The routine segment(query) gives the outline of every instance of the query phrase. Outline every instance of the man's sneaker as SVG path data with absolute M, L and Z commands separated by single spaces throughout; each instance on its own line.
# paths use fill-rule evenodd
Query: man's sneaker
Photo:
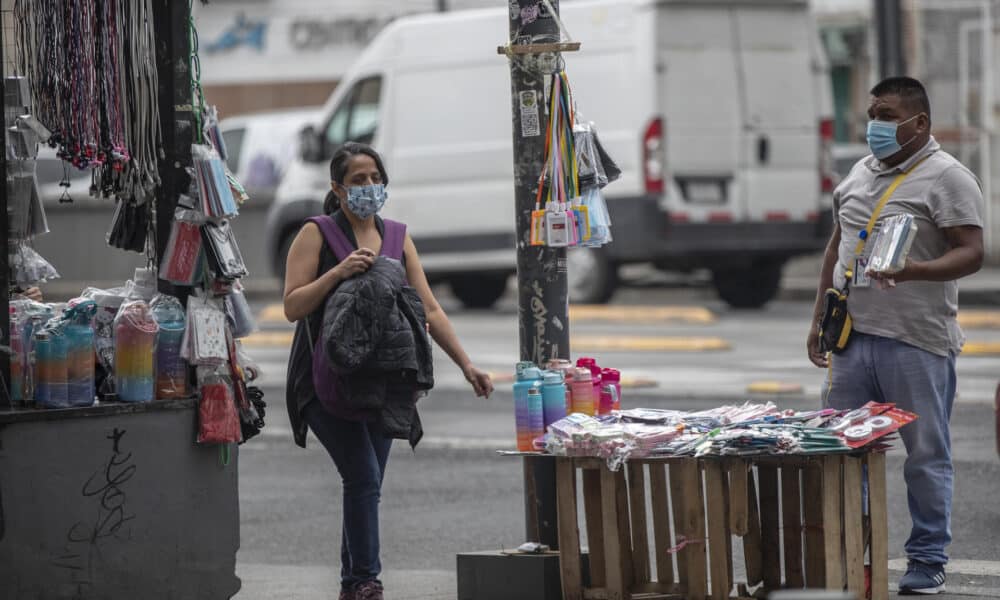
M 354 598 L 357 600 L 383 600 L 383 586 L 377 580 L 363 582 L 354 589 Z
M 945 573 L 943 565 L 935 565 L 923 563 L 916 561 L 909 561 L 906 573 L 899 581 L 899 595 L 936 594 L 945 592 Z

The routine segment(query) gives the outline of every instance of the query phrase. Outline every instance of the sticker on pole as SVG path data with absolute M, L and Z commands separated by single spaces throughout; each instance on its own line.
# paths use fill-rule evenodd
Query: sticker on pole
M 537 93 L 535 90 L 528 90 L 519 92 L 521 124 L 521 133 L 522 137 L 534 137 L 540 135 L 540 126 L 539 111 Z

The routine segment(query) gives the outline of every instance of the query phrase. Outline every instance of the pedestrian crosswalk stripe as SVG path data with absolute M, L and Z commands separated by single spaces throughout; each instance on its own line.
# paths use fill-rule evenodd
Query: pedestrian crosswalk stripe
M 262 347 L 285 346 L 290 346 L 293 339 L 294 332 L 290 331 L 262 331 L 251 334 L 241 340 L 243 345 L 249 347 Z
M 770 381 L 756 381 L 749 384 L 747 388 L 747 393 L 768 394 L 795 394 L 802 393 L 804 388 L 801 384 L 792 382 Z
M 258 322 L 265 323 L 287 322 L 284 312 L 283 304 L 279 303 L 274 303 L 265 307 L 259 314 L 257 318 Z
M 961 354 L 964 356 L 996 356 L 1000 355 L 1000 342 L 966 342 L 963 347 Z

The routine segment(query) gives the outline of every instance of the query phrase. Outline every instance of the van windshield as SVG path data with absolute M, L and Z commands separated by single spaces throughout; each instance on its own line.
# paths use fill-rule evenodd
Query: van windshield
M 345 102 L 338 107 L 331 118 L 326 128 L 326 138 L 329 153 L 346 141 L 352 141 L 371 144 L 376 134 L 378 123 L 380 94 L 381 90 L 381 78 L 376 76 L 359 81 L 345 97 Z

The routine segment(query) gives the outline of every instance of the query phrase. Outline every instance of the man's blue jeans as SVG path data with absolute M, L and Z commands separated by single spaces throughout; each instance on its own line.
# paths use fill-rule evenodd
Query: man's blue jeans
M 377 580 L 381 571 L 378 510 L 382 483 L 392 439 L 383 435 L 375 424 L 340 419 L 329 414 L 317 400 L 307 405 L 302 414 L 309 427 L 331 456 L 341 476 L 343 485 L 343 516 L 341 557 L 342 563 L 341 584 L 344 589 L 351 589 L 366 581 Z
M 893 339 L 865 334 L 855 331 L 846 350 L 832 358 L 830 374 L 823 391 L 825 405 L 837 409 L 854 409 L 870 401 L 896 404 L 898 408 L 915 413 L 920 418 L 898 430 L 908 453 L 904 468 L 912 527 L 905 549 L 908 559 L 931 564 L 945 564 L 948 560 L 944 549 L 952 542 L 950 522 L 953 488 L 953 471 L 949 425 L 956 389 L 955 355 L 943 357 Z

